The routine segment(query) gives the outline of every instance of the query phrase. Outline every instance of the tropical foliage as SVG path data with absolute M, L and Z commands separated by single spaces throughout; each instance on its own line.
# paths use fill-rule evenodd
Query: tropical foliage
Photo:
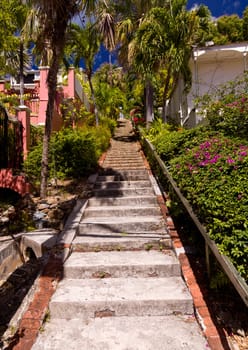
M 177 130 L 172 126 L 165 126 L 159 122 L 154 122 L 147 135 L 164 161 L 181 191 L 189 201 L 198 217 L 207 230 L 211 237 L 218 245 L 221 252 L 230 258 L 243 278 L 248 280 L 247 269 L 248 243 L 248 186 L 248 162 L 247 97 L 244 93 L 247 86 L 247 78 L 228 83 L 218 89 L 214 95 L 205 95 L 201 102 L 206 110 L 206 117 L 209 122 L 207 126 L 202 126 L 187 130 L 181 128 Z
M 115 1 L 74 0 L 38 1 L 2 0 L 0 7 L 0 21 L 1 25 L 0 34 L 0 73 L 6 72 L 6 61 L 10 61 L 9 52 L 19 57 L 20 77 L 23 76 L 25 45 L 32 41 L 34 45 L 33 52 L 41 64 L 50 66 L 48 77 L 49 100 L 46 112 L 46 122 L 43 143 L 41 197 L 46 196 L 50 137 L 57 83 L 57 74 L 64 56 L 70 57 L 69 63 L 77 65 L 80 59 L 84 59 L 86 74 L 90 89 L 90 98 L 94 105 L 95 120 L 98 125 L 98 113 L 102 116 L 117 117 L 121 106 L 127 115 L 129 109 L 138 106 L 146 113 L 146 121 L 151 121 L 154 115 L 153 105 L 163 104 L 163 114 L 165 119 L 165 102 L 170 96 L 179 78 L 183 77 L 187 89 L 191 83 L 191 77 L 188 64 L 193 44 L 204 45 L 206 41 L 212 40 L 216 43 L 231 42 L 247 39 L 247 8 L 243 14 L 243 18 L 239 18 L 235 15 L 218 19 L 216 26 L 211 18 L 211 14 L 206 6 L 197 7 L 190 11 L 186 11 L 186 0 L 175 0 L 161 1 L 157 0 L 145 1 L 141 0 Z M 127 80 L 120 78 L 121 86 L 114 83 L 115 75 L 115 68 L 110 63 L 109 76 L 109 81 L 103 82 L 93 78 L 93 68 L 94 57 L 101 43 L 111 52 L 117 48 L 119 61 L 125 69 Z M 78 26 L 71 23 L 77 14 L 81 20 L 82 26 Z M 165 79 L 158 79 L 162 74 Z M 85 21 L 86 15 L 90 20 Z
M 248 93 L 247 95 L 248 87 L 248 75 L 246 72 L 241 79 L 239 76 L 236 80 L 228 82 L 219 86 L 215 90 L 208 93 L 197 99 L 196 103 L 199 109 L 203 111 L 203 117 L 207 118 L 211 127 L 215 130 L 219 130 L 232 137 L 238 137 L 247 138 L 248 132 Z
M 114 122 L 111 123 L 105 119 L 100 119 L 99 128 L 92 127 L 86 125 L 80 128 L 66 128 L 56 133 L 51 137 L 50 146 L 51 151 L 49 154 L 49 178 L 78 178 L 88 176 L 91 172 L 95 171 L 98 165 L 97 161 L 102 153 L 104 151 L 108 148 L 112 130 L 115 126 Z M 34 146 L 33 148 L 24 164 L 25 171 L 33 181 L 35 183 L 40 183 L 42 148 L 42 144 L 41 142 Z

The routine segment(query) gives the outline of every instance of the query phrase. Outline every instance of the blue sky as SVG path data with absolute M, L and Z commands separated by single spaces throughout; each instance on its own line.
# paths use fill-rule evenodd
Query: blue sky
M 195 4 L 203 4 L 207 6 L 210 10 L 212 14 L 213 17 L 218 17 L 222 15 L 226 15 L 237 14 L 241 17 L 244 10 L 248 4 L 248 0 L 188 0 L 188 9 L 192 8 Z
M 196 5 L 204 4 L 205 5 L 209 8 L 211 12 L 213 17 L 219 17 L 222 15 L 226 15 L 237 14 L 241 17 L 244 10 L 248 4 L 248 0 L 188 0 L 188 3 L 187 8 L 190 9 Z M 109 58 L 108 52 L 103 48 L 102 48 L 96 58 L 94 69 L 98 68 L 101 63 L 106 62 L 108 62 Z M 112 58 L 114 64 L 115 58 L 115 54 Z

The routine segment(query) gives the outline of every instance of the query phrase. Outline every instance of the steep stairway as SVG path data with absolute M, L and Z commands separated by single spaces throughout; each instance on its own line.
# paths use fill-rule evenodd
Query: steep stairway
M 181 349 L 196 350 L 207 349 L 206 341 L 195 319 L 192 298 L 181 276 L 180 266 L 172 247 L 172 243 L 158 205 L 153 183 L 142 158 L 139 143 L 135 141 L 130 121 L 122 120 L 119 124 L 109 150 L 94 185 L 92 197 L 88 201 L 77 229 L 77 234 L 72 243 L 74 250 L 64 264 L 64 276 L 51 300 L 49 307 L 51 319 L 45 326 L 32 349 L 37 350 L 62 349 L 135 350 L 177 350 Z

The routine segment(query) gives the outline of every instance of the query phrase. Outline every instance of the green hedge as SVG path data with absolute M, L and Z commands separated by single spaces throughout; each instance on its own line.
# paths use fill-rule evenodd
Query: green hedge
M 223 134 L 204 128 L 197 128 L 190 130 L 182 130 L 158 135 L 155 139 L 153 136 L 153 144 L 161 157 L 169 168 L 171 174 L 178 185 L 181 191 L 189 201 L 200 220 L 210 234 L 211 238 L 216 242 L 221 252 L 230 257 L 233 263 L 244 279 L 248 281 L 248 163 L 248 146 L 246 141 L 242 141 L 225 137 Z

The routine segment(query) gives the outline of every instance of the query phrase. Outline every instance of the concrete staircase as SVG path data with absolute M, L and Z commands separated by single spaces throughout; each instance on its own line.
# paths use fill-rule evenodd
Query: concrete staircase
M 89 200 L 78 227 L 76 236 L 73 242 L 73 252 L 64 264 L 64 278 L 60 283 L 50 303 L 51 320 L 45 326 L 45 331 L 40 334 L 33 348 L 34 350 L 63 349 L 132 350 L 136 349 L 147 350 L 163 349 L 168 350 L 177 350 L 182 349 L 197 350 L 206 349 L 206 341 L 195 319 L 192 299 L 181 276 L 180 266 L 172 248 L 172 243 L 158 205 L 154 187 L 141 155 L 139 144 L 134 140 L 131 125 L 128 121 L 121 121 L 101 170 L 97 176 L 93 191 L 93 195 Z

